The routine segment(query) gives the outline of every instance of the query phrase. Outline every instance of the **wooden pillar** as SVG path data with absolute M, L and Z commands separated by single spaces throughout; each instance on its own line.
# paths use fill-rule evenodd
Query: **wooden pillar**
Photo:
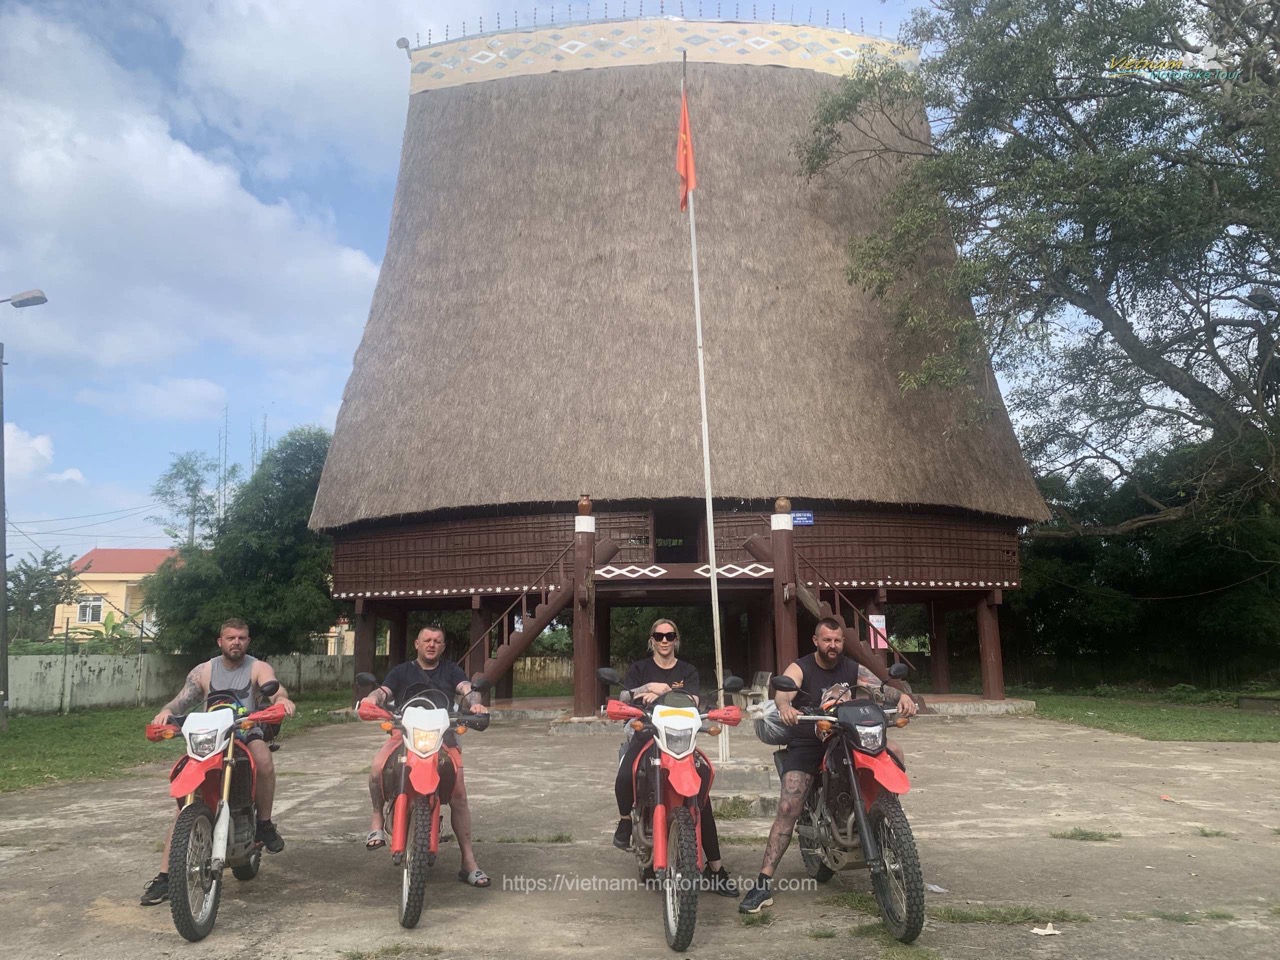
M 747 674 L 744 678 L 750 685 L 756 671 L 766 671 L 775 673 L 775 653 L 773 633 L 772 600 L 768 595 L 753 599 L 749 604 L 747 612 L 748 644 Z
M 997 607 L 1002 601 L 1002 593 L 998 589 L 981 595 L 976 606 L 977 624 L 981 663 L 983 698 L 991 700 L 1001 700 L 1005 699 L 1001 648 L 1000 645 Z
M 864 610 L 864 615 L 868 618 L 867 633 L 867 648 L 875 662 L 883 669 L 887 670 L 888 664 L 885 650 L 873 648 L 870 624 L 870 617 L 883 615 L 887 602 L 886 591 L 882 587 L 875 595 L 867 600 Z
M 774 563 L 773 598 L 772 602 L 774 642 L 773 674 L 779 675 L 798 658 L 796 581 L 792 518 L 790 512 L 790 501 L 783 496 L 775 501 L 775 511 L 771 518 L 771 547 Z
M 610 664 L 611 642 L 611 621 L 612 605 L 597 598 L 594 617 L 594 627 L 596 635 L 597 660 L 598 666 L 606 666 Z
M 376 640 L 377 619 L 369 603 L 364 598 L 357 598 L 355 602 L 354 631 L 354 674 L 373 671 Z M 361 696 L 368 691 L 361 688 L 359 684 L 353 684 L 354 696 Z
M 492 634 L 488 632 L 493 623 L 495 610 L 479 595 L 473 595 L 471 599 L 471 625 L 469 634 L 468 651 L 461 666 L 469 679 L 483 671 L 492 641 Z M 483 701 L 487 704 L 491 703 L 492 689 L 483 694 Z M 478 643 L 482 636 L 488 637 L 486 643 Z
M 736 603 L 726 604 L 723 612 L 722 635 L 724 642 L 724 665 L 726 673 L 741 677 L 750 683 L 749 664 L 749 653 L 742 623 L 743 609 Z
M 930 631 L 930 657 L 932 685 L 934 692 L 943 694 L 952 692 L 949 665 L 948 634 L 946 616 L 946 608 L 938 601 L 931 601 L 929 605 Z
M 389 624 L 388 645 L 388 669 L 404 661 L 408 656 L 410 641 L 407 635 L 408 631 L 408 611 L 404 609 L 395 609 L 389 612 L 388 620 Z
M 513 696 L 515 666 L 513 662 L 510 668 L 501 674 L 495 681 L 492 693 L 493 699 L 510 700 Z M 517 611 L 513 609 L 506 614 L 504 637 L 508 638 L 516 632 Z
M 574 701 L 573 716 L 586 717 L 595 715 L 598 706 L 600 683 L 596 675 L 600 662 L 594 627 L 595 599 L 593 582 L 595 565 L 594 561 L 596 526 L 595 517 L 591 515 L 592 504 L 589 496 L 583 495 L 578 502 L 578 514 L 575 518 L 573 601 Z

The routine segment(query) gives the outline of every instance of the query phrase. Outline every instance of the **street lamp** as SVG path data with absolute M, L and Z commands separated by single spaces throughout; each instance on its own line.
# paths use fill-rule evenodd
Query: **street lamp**
M 10 696 L 9 689 L 7 605 L 7 517 L 4 475 L 5 467 L 3 425 L 4 421 L 3 404 L 3 385 L 4 345 L 0 341 L 0 732 L 7 731 Z M 16 308 L 42 305 L 48 301 L 42 290 L 32 289 L 0 300 L 0 303 L 10 303 Z

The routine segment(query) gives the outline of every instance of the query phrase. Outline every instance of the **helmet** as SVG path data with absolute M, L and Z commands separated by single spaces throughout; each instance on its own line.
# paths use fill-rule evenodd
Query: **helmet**
M 751 710 L 758 715 L 754 721 L 754 729 L 757 736 L 763 743 L 779 746 L 788 744 L 791 737 L 791 730 L 779 719 L 776 705 L 771 699 L 763 703 L 758 711 Z

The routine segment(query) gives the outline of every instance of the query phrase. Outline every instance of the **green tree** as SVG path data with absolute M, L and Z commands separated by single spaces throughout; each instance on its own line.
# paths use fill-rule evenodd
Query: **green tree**
M 1145 508 L 1109 530 L 1122 532 L 1182 516 L 1207 504 L 1229 511 L 1252 499 L 1279 506 L 1280 361 L 1275 357 L 1280 315 L 1280 190 L 1280 21 L 1272 4 L 1217 0 L 935 0 L 904 27 L 903 42 L 924 52 L 918 67 L 886 58 L 865 62 L 820 102 L 810 129 L 796 146 L 805 172 L 891 180 L 882 225 L 851 241 L 850 279 L 887 303 L 912 343 L 929 345 L 916 368 L 902 371 L 903 387 L 967 388 L 986 375 L 989 354 L 1012 387 L 1006 395 L 1032 461 L 1043 472 L 1072 476 L 1091 464 L 1128 486 Z M 1151 452 L 1184 443 L 1199 455 L 1182 460 L 1176 499 L 1165 500 L 1141 483 L 1133 465 Z M 1176 62 L 1208 72 L 1172 73 L 1137 69 Z M 1064 534 L 1078 522 L 1062 513 Z
M 330 628 L 346 606 L 331 599 L 329 585 L 332 556 L 331 540 L 307 528 L 330 438 L 326 430 L 310 427 L 291 430 L 265 455 L 252 477 L 235 492 L 225 519 L 208 549 L 186 546 L 142 583 L 149 607 L 154 611 L 163 645 L 192 653 L 208 650 L 222 620 L 238 616 L 249 622 L 255 652 L 267 654 L 309 649 L 311 637 Z
M 215 458 L 200 451 L 188 451 L 174 455 L 170 466 L 152 488 L 152 494 L 165 508 L 165 514 L 149 517 L 150 521 L 161 525 L 167 534 L 188 547 L 210 543 L 222 518 L 220 505 L 231 500 L 240 475 L 239 465 L 233 465 L 224 472 Z
M 68 558 L 56 550 L 44 550 L 37 556 L 20 558 L 8 571 L 8 618 L 9 640 L 20 639 L 43 641 L 49 638 L 55 628 L 54 617 L 57 605 L 75 602 L 80 590 Z

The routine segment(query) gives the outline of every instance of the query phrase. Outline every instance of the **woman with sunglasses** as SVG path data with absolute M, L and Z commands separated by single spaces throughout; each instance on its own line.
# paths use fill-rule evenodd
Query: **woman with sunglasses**
M 648 704 L 673 689 L 682 689 L 698 700 L 700 687 L 699 672 L 693 664 L 676 658 L 680 643 L 677 626 L 669 619 L 658 619 L 652 626 L 647 646 L 653 656 L 631 663 L 623 676 L 621 699 Z M 622 755 L 615 781 L 615 793 L 620 819 L 612 841 L 617 848 L 627 851 L 631 844 L 633 825 L 631 815 L 633 804 L 632 772 L 637 756 L 652 740 L 652 735 L 638 734 L 631 737 Z M 709 800 L 702 808 L 701 817 L 702 846 L 707 862 L 703 875 L 709 889 L 722 896 L 736 896 L 736 886 L 722 863 L 714 814 Z M 705 765 L 699 763 L 698 770 L 705 788 L 710 772 Z

